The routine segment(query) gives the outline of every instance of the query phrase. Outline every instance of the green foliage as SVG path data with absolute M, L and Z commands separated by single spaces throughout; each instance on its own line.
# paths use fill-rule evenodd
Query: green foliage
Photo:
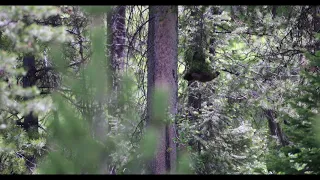
M 0 22 L 4 25 L 0 27 L 1 36 L 0 69 L 1 73 L 0 82 L 0 123 L 3 127 L 0 132 L 1 144 L 0 150 L 1 158 L 1 163 L 0 173 L 9 174 L 19 174 L 32 172 L 34 170 L 27 169 L 25 165 L 29 161 L 25 156 L 38 156 L 43 155 L 44 151 L 45 141 L 43 137 L 43 132 L 41 132 L 39 139 L 30 139 L 26 133 L 20 127 L 16 125 L 16 121 L 32 111 L 41 118 L 51 107 L 49 98 L 41 98 L 39 95 L 40 91 L 36 87 L 24 88 L 20 85 L 18 78 L 25 75 L 25 71 L 22 67 L 21 55 L 28 53 L 32 53 L 41 58 L 40 49 L 40 45 L 44 44 L 64 42 L 68 37 L 63 26 L 61 27 L 54 27 L 44 26 L 37 24 L 28 18 L 32 17 L 37 20 L 42 20 L 54 15 L 61 13 L 58 7 L 28 6 L 21 7 L 15 6 L 9 7 L 1 7 L 2 17 Z M 23 102 L 21 98 L 35 97 L 37 98 Z
M 69 107 L 58 95 L 54 99 L 55 103 L 58 107 L 55 113 L 57 114 L 50 126 L 51 133 L 47 141 L 51 143 L 47 145 L 53 150 L 48 155 L 42 163 L 45 165 L 40 164 L 40 168 L 38 173 L 45 174 L 85 174 L 89 173 L 90 174 L 99 173 L 99 163 L 103 158 L 104 153 L 109 153 L 114 145 L 112 145 L 112 142 L 107 143 L 108 148 L 104 147 L 104 145 L 96 141 L 91 135 L 88 123 L 83 119 L 79 117 L 75 116 L 74 110 Z
M 278 173 L 289 174 L 319 174 L 320 170 L 319 168 L 320 148 L 319 144 L 317 141 L 318 121 L 317 117 L 320 105 L 319 102 L 319 83 L 320 81 L 318 72 L 313 72 L 309 70 L 302 73 L 306 80 L 304 84 L 300 85 L 298 90 L 294 93 L 295 97 L 288 100 L 288 104 L 293 108 L 294 113 L 287 114 L 284 116 L 291 125 L 286 128 L 286 132 L 292 141 L 292 145 L 288 147 L 284 147 L 279 150 L 274 152 L 270 158 L 270 162 L 268 164 L 268 168 Z M 317 51 L 314 55 L 310 54 L 306 54 L 306 56 L 310 61 L 310 66 L 319 65 L 320 59 L 318 55 L 319 51 Z
M 185 53 L 185 60 L 187 68 L 190 72 L 212 72 L 212 69 L 210 64 L 206 61 L 206 57 L 205 54 L 202 49 L 200 50 L 194 50 L 194 48 L 189 48 Z
M 170 121 L 177 123 L 177 136 L 174 140 L 178 146 L 177 173 L 192 174 L 319 174 L 320 154 L 319 105 L 320 99 L 319 84 L 320 51 L 315 51 L 317 43 L 314 23 L 316 19 L 313 6 L 179 6 L 179 22 L 178 26 L 179 40 L 178 58 L 179 62 L 178 113 L 175 119 L 168 114 L 167 90 L 155 89 L 152 107 L 154 123 L 149 124 L 145 121 L 147 108 L 146 87 L 147 36 L 148 30 L 146 25 L 149 20 L 147 6 L 127 6 L 126 15 L 125 73 L 117 78 L 118 87 L 113 89 L 109 64 L 110 49 L 106 48 L 107 39 L 105 25 L 106 14 L 117 7 L 105 6 L 98 7 L 92 6 L 7 6 L 0 9 L 0 174 L 148 174 L 148 165 L 156 150 L 159 127 Z M 36 74 L 39 79 L 34 87 L 22 88 L 22 80 L 27 71 L 23 67 L 22 59 L 27 54 L 33 54 L 36 58 Z M 219 78 L 206 83 L 193 82 L 189 85 L 182 77 L 183 71 L 200 72 L 212 72 L 216 70 L 220 72 Z M 39 118 L 39 138 L 33 139 L 18 125 L 30 111 Z M 275 115 L 272 120 L 278 126 L 288 144 L 284 146 L 279 143 L 279 134 L 271 135 L 270 120 L 264 110 L 273 111 Z M 192 96 L 201 94 L 201 107 L 197 108 L 191 106 Z M 35 162 L 30 162 L 30 157 L 34 157 Z
M 90 61 L 76 73 L 67 71 L 65 63 L 65 56 L 60 56 L 54 48 L 51 53 L 60 68 L 58 68 L 63 75 L 62 85 L 68 87 L 73 94 L 56 94 L 52 97 L 55 104 L 54 114 L 48 127 L 50 134 L 47 141 L 50 142 L 49 146 L 51 150 L 47 156 L 43 158 L 37 173 L 42 174 L 95 174 L 100 173 L 104 174 L 115 173 L 119 174 L 134 173 L 143 173 L 144 165 L 143 161 L 149 158 L 154 143 L 156 142 L 151 134 L 147 137 L 146 141 L 138 142 L 132 142 L 131 134 L 136 127 L 138 116 L 135 110 L 136 108 L 133 101 L 134 87 L 132 83 L 132 78 L 128 75 L 124 75 L 119 79 L 121 91 L 111 93 L 111 87 L 107 77 L 109 72 L 107 72 L 108 58 L 105 54 L 105 42 L 103 38 L 105 31 L 103 27 L 103 21 L 100 22 L 94 22 L 94 26 L 90 29 L 88 38 L 91 42 Z M 94 14 L 97 21 L 101 20 L 101 14 Z M 110 108 L 113 102 L 116 104 L 117 109 Z M 68 103 L 65 99 L 66 96 L 71 98 Z M 117 95 L 114 102 L 112 95 Z M 74 55 L 77 53 L 66 52 Z M 111 111 L 116 109 L 116 113 Z
M 87 12 L 93 15 L 101 15 L 103 13 L 110 11 L 111 7 L 112 6 L 82 6 L 82 9 Z

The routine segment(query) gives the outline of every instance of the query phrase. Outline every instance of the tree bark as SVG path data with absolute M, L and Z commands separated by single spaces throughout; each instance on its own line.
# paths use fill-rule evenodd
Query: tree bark
M 276 116 L 276 112 L 272 110 L 268 109 L 269 110 L 264 110 L 264 112 L 268 121 L 268 125 L 269 127 L 270 133 L 272 136 L 276 136 L 282 146 L 290 145 L 289 144 L 289 143 L 285 136 L 282 132 L 280 125 L 280 124 L 275 121 Z
M 23 65 L 25 69 L 27 72 L 25 76 L 23 78 L 23 88 L 28 88 L 34 86 L 36 83 L 37 78 L 36 77 L 35 57 L 33 56 L 25 56 L 23 59 Z M 23 127 L 32 137 L 36 137 L 38 133 L 38 119 L 34 114 L 33 116 L 33 112 L 30 112 L 29 114 L 24 117 Z M 26 100 L 30 99 L 32 97 L 25 97 L 27 98 L 23 98 Z
M 120 81 L 122 77 L 124 72 L 125 44 L 126 33 L 125 22 L 125 18 L 126 6 L 117 6 L 112 8 L 112 10 L 108 13 L 107 18 L 107 28 L 108 32 L 107 43 L 110 50 L 109 57 L 110 58 L 109 71 L 112 73 L 108 82 L 112 85 L 108 88 L 112 89 L 110 102 L 111 100 L 110 107 L 110 111 L 114 117 L 116 116 L 115 112 L 120 108 L 118 99 L 121 88 Z M 108 132 L 112 131 L 111 130 L 111 126 L 109 123 L 108 128 Z
M 28 56 L 28 55 L 23 58 L 23 66 L 27 72 L 22 81 L 23 81 L 23 88 L 28 88 L 34 86 L 36 83 L 37 78 L 36 77 L 35 57 L 33 56 Z M 38 117 L 34 115 L 32 111 L 28 114 L 29 115 L 24 116 L 24 121 L 22 124 L 23 129 L 27 132 L 30 138 L 35 139 L 38 137 Z M 26 164 L 27 168 L 31 171 L 35 168 L 35 165 L 36 161 L 35 156 L 26 156 Z M 33 97 L 25 97 L 24 100 L 28 100 L 29 99 Z
M 155 174 L 174 173 L 176 169 L 176 145 L 173 141 L 176 133 L 175 130 L 175 124 L 164 123 L 161 119 L 154 118 L 152 109 L 153 99 L 155 89 L 163 88 L 167 90 L 168 96 L 167 100 L 168 102 L 170 114 L 174 117 L 177 112 L 177 97 L 178 93 L 177 88 L 178 83 L 177 74 L 177 61 L 178 55 L 177 51 L 178 47 L 178 6 L 150 6 L 149 11 L 149 15 L 148 46 L 148 60 L 147 64 L 148 68 L 148 75 L 147 108 L 147 128 L 149 128 L 156 123 L 159 133 L 156 151 L 150 166 L 151 173 Z
M 125 18 L 126 6 L 117 6 L 119 7 L 115 7 L 112 13 L 109 26 L 111 33 L 111 64 L 113 75 L 113 79 L 112 86 L 114 91 L 117 91 L 119 88 L 119 82 L 118 78 L 122 75 L 124 69 L 125 47 L 126 28 L 125 27 Z
M 108 43 L 110 50 L 110 64 L 111 80 L 111 84 L 112 94 L 110 106 L 110 113 L 112 116 L 116 116 L 120 115 L 115 113 L 117 112 L 122 113 L 122 107 L 119 103 L 119 96 L 121 89 L 121 79 L 123 76 L 125 67 L 124 63 L 125 53 L 126 25 L 125 26 L 126 10 L 126 6 L 115 6 L 112 10 L 107 16 L 108 32 Z M 116 174 L 115 166 L 109 166 L 109 174 Z M 107 132 L 111 132 L 111 125 L 112 124 L 108 123 L 108 130 Z M 117 109 L 121 109 L 119 112 Z M 102 131 L 105 131 L 104 127 Z

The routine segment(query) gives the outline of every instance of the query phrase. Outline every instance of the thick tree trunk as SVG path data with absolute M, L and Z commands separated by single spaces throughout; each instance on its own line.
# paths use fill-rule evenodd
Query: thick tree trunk
M 149 16 L 148 47 L 148 81 L 147 104 L 147 120 L 148 128 L 157 123 L 157 129 L 159 130 L 157 146 L 154 158 L 152 160 L 150 169 L 152 174 L 174 173 L 176 169 L 176 145 L 173 140 L 176 134 L 174 124 L 167 124 L 161 120 L 153 116 L 152 104 L 154 103 L 153 98 L 155 89 L 166 89 L 168 93 L 168 99 L 169 111 L 174 118 L 177 111 L 177 61 L 178 55 L 177 51 L 178 47 L 178 15 L 178 6 L 150 6 L 149 11 Z

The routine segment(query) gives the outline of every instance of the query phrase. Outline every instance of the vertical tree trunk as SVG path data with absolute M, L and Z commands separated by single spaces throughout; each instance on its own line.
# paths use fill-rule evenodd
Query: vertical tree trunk
M 195 122 L 197 118 L 198 117 L 191 112 L 196 111 L 200 114 L 201 114 L 201 105 L 202 101 L 201 92 L 196 88 L 199 88 L 199 84 L 198 84 L 191 79 L 192 80 L 188 80 L 188 87 L 190 87 L 189 91 L 188 100 L 188 105 L 192 110 L 189 111 L 189 116 L 191 121 Z M 195 44 L 201 48 L 208 46 L 205 44 L 203 44 L 204 40 L 207 39 L 205 32 L 204 21 L 204 13 L 203 11 L 199 11 L 199 9 L 195 8 L 192 12 L 191 14 L 194 14 L 190 16 L 195 16 L 192 18 L 200 17 L 196 25 L 197 30 L 196 31 L 197 33 L 194 38 L 193 41 L 198 43 L 199 44 Z M 215 54 L 215 48 L 214 46 L 215 40 L 214 38 L 210 38 L 209 47 L 209 52 L 213 57 Z M 196 147 L 195 148 L 198 152 L 199 155 L 201 152 L 201 144 L 199 141 L 197 142 L 192 141 L 194 142 L 189 142 L 189 145 L 192 146 L 196 143 Z M 220 14 L 220 13 L 219 9 L 211 9 L 213 14 Z M 201 38 L 197 40 L 197 34 L 199 34 Z M 196 90 L 191 90 L 194 89 Z
M 33 87 L 36 83 L 36 76 L 35 57 L 33 56 L 25 56 L 23 59 L 23 66 L 27 72 L 22 81 L 23 81 L 23 88 Z M 21 124 L 24 129 L 28 134 L 30 138 L 35 139 L 38 137 L 38 117 L 33 114 L 33 112 L 30 112 L 29 114 L 24 117 L 24 122 Z M 29 170 L 32 171 L 31 169 L 35 168 L 35 163 L 36 161 L 34 156 L 28 156 L 30 157 L 25 157 L 26 159 L 26 165 Z M 23 100 L 27 100 L 31 97 L 27 97 Z
M 147 119 L 148 129 L 154 123 L 158 124 L 157 128 L 160 132 L 159 134 L 156 151 L 150 167 L 152 174 L 174 173 L 176 169 L 176 144 L 172 141 L 176 134 L 174 124 L 168 124 L 160 122 L 154 122 L 155 121 L 162 121 L 153 117 L 153 109 L 152 111 L 153 98 L 155 89 L 165 88 L 168 93 L 168 97 L 169 111 L 174 118 L 177 111 L 177 61 L 178 55 L 177 51 L 178 47 L 178 6 L 150 6 L 149 11 L 149 15 L 148 46 L 148 81 L 147 104 Z
M 277 11 L 278 6 L 272 6 L 272 18 L 274 19 L 276 17 Z
M 121 89 L 120 84 L 120 80 L 123 74 L 124 69 L 125 47 L 126 30 L 125 25 L 125 18 L 126 6 L 116 6 L 111 9 L 107 15 L 107 44 L 109 61 L 108 70 L 109 73 L 108 78 L 109 87 L 108 88 L 111 95 L 109 95 L 109 111 L 112 116 L 117 116 L 116 112 L 118 112 L 117 109 L 119 109 L 118 96 Z M 103 131 L 107 133 L 111 132 L 112 126 L 108 121 L 108 125 L 107 129 L 102 127 L 98 127 L 99 131 Z
M 119 87 L 119 78 L 122 74 L 124 69 L 125 47 L 125 38 L 126 34 L 125 21 L 125 16 L 126 6 L 117 6 L 119 7 L 115 7 L 110 17 L 110 21 L 109 26 L 111 33 L 111 60 L 111 64 L 113 75 L 113 79 L 112 86 L 114 91 L 118 91 Z
M 280 124 L 275 121 L 276 116 L 276 112 L 272 110 L 264 110 L 265 115 L 266 113 L 266 119 L 267 117 L 270 133 L 272 136 L 276 136 L 282 146 L 285 146 L 289 144 L 288 140 L 286 139 L 284 134 L 283 134 L 281 129 Z
M 27 72 L 25 76 L 23 78 L 23 88 L 26 88 L 34 86 L 36 82 L 36 76 L 35 57 L 33 56 L 27 56 L 23 58 L 23 65 L 25 69 Z M 35 117 L 31 111 L 29 114 L 24 117 L 24 119 L 23 128 L 29 133 L 31 137 L 36 137 L 38 133 L 38 119 L 36 116 Z M 23 99 L 28 100 L 30 97 L 26 98 Z
M 124 67 L 125 49 L 126 28 L 125 26 L 126 10 L 126 6 L 118 6 L 116 7 L 115 7 L 112 13 L 110 25 L 111 35 L 111 39 L 112 43 L 111 48 L 111 60 L 110 58 L 112 77 L 112 88 L 114 95 L 115 102 L 113 104 L 115 105 L 111 108 L 113 108 L 112 113 L 116 112 L 123 113 L 123 111 L 122 107 L 119 103 L 119 94 L 121 91 L 121 79 L 123 76 L 125 65 Z M 109 173 L 112 174 L 116 174 L 115 167 L 113 166 L 109 168 Z M 117 109 L 121 109 L 118 112 Z M 110 124 L 109 127 L 111 128 Z M 115 116 L 117 116 L 116 113 Z
M 109 70 L 111 74 L 109 81 L 111 84 L 110 88 L 112 89 L 111 103 L 110 110 L 112 114 L 119 108 L 118 97 L 121 90 L 120 82 L 122 75 L 123 77 L 124 69 L 125 47 L 126 30 L 125 25 L 125 18 L 126 6 L 115 6 L 110 12 L 107 16 L 107 23 L 108 27 L 107 28 L 108 32 L 107 43 L 110 50 L 109 52 L 110 63 Z M 109 131 L 111 130 L 111 126 L 109 126 Z
M 190 89 L 188 97 L 188 105 L 193 108 L 195 109 L 193 110 L 199 111 L 201 108 L 201 93 L 199 92 L 192 92 Z M 188 86 L 191 88 L 197 88 L 199 87 L 195 84 L 191 84 L 195 81 L 188 81 Z
M 191 121 L 195 122 L 197 118 L 195 114 L 194 116 L 192 113 L 193 111 L 197 111 L 200 115 L 201 111 L 201 102 L 202 104 L 201 92 L 200 92 L 196 89 L 197 90 L 193 90 L 189 89 L 188 101 L 188 105 L 192 110 L 189 111 L 189 116 Z M 192 81 L 188 81 L 188 86 L 191 88 L 199 88 L 199 86 L 196 82 Z M 197 143 L 196 146 L 199 155 L 201 152 L 201 146 L 200 142 L 196 142 Z M 195 143 L 193 142 L 191 142 L 188 144 L 192 146 Z
M 123 75 L 124 71 L 125 45 L 126 32 L 125 23 L 125 18 L 126 6 L 115 6 L 107 15 L 107 46 L 109 51 L 108 56 L 109 54 L 108 75 L 109 79 L 108 80 L 109 86 L 108 88 L 110 93 L 109 97 L 108 107 L 110 115 L 114 117 L 118 117 L 122 112 L 117 111 L 117 109 L 123 110 L 119 102 L 119 94 L 121 90 L 121 79 Z M 100 109 L 97 114 L 98 114 L 97 119 L 95 122 L 95 137 L 100 141 L 104 142 L 106 135 L 111 132 L 116 133 L 112 131 L 112 124 L 109 122 L 105 122 L 103 116 L 103 112 L 102 103 L 100 103 Z M 101 167 L 101 173 L 105 173 L 116 174 L 115 166 L 109 164 L 109 167 Z M 105 161 L 109 161 L 108 157 Z M 108 172 L 104 172 L 107 168 Z

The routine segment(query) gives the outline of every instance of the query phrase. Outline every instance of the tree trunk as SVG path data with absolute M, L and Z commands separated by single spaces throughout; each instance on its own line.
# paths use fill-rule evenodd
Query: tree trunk
M 112 94 L 110 106 L 110 114 L 115 117 L 119 116 L 122 112 L 123 114 L 122 107 L 119 103 L 119 94 L 121 90 L 121 79 L 123 76 L 125 65 L 124 67 L 125 49 L 125 45 L 126 31 L 125 24 L 126 6 L 115 6 L 112 10 L 108 15 L 108 38 L 109 43 L 108 43 L 110 50 L 110 69 L 112 80 L 111 78 L 112 90 Z M 110 165 L 109 170 L 109 174 L 116 174 L 115 167 Z M 108 132 L 111 132 L 111 125 L 109 122 L 108 127 Z M 118 108 L 121 111 L 117 111 Z M 115 113 L 118 112 L 118 114 Z
M 120 81 L 123 76 L 124 70 L 125 46 L 126 31 L 125 24 L 125 18 L 126 6 L 116 6 L 108 13 L 107 18 L 107 27 L 108 33 L 107 42 L 109 49 L 110 67 L 109 65 L 110 77 L 109 82 L 111 85 L 109 88 L 113 89 L 112 90 L 110 98 L 110 111 L 114 117 L 116 116 L 115 112 L 120 108 L 118 98 L 121 90 Z M 111 126 L 109 123 L 108 128 L 108 132 L 111 132 Z
M 268 122 L 270 133 L 273 136 L 277 137 L 277 138 L 282 146 L 285 146 L 289 144 L 289 143 L 285 136 L 282 132 L 280 125 L 280 124 L 275 121 L 276 116 L 276 112 L 272 110 L 264 110 L 264 112 L 266 115 Z
M 23 88 L 28 88 L 34 86 L 36 82 L 36 76 L 35 57 L 33 56 L 27 56 L 23 58 L 23 65 L 25 69 L 27 72 L 25 76 L 23 78 Z M 28 132 L 31 137 L 37 137 L 38 131 L 38 119 L 36 116 L 35 117 L 31 111 L 29 114 L 24 117 L 24 119 L 23 128 Z M 28 98 L 23 98 L 26 100 L 30 99 L 30 97 L 26 97 Z
M 274 19 L 275 18 L 277 14 L 277 10 L 278 6 L 272 6 L 272 19 Z
M 111 56 L 111 64 L 113 75 L 113 79 L 112 86 L 114 91 L 118 91 L 119 87 L 119 78 L 122 74 L 124 69 L 125 47 L 126 28 L 125 27 L 125 16 L 126 6 L 117 6 L 119 7 L 115 7 L 110 17 L 110 21 L 109 26 L 111 33 Z
M 159 125 L 156 127 L 159 131 L 158 141 L 155 155 L 151 163 L 150 169 L 152 174 L 174 173 L 176 169 L 176 144 L 172 141 L 176 133 L 174 124 L 165 123 L 153 116 L 152 104 L 154 103 L 153 98 L 155 89 L 165 88 L 168 93 L 168 102 L 170 114 L 174 117 L 177 112 L 177 93 L 178 95 L 177 86 L 178 82 L 177 75 L 177 61 L 178 55 L 177 51 L 178 47 L 178 6 L 150 6 L 149 11 L 149 15 L 148 46 L 148 60 L 147 64 L 148 68 L 148 81 L 147 104 L 147 124 L 149 129 L 155 122 Z
M 25 56 L 23 59 L 23 66 L 27 72 L 22 81 L 23 81 L 23 88 L 28 88 L 34 86 L 36 83 L 36 76 L 35 57 L 33 56 Z M 21 124 L 24 129 L 28 134 L 30 138 L 35 139 L 38 137 L 38 117 L 34 115 L 32 111 L 29 114 L 24 117 L 24 122 Z M 35 161 L 35 156 L 30 156 L 26 157 L 26 165 L 28 169 L 32 172 L 32 169 L 34 169 L 36 160 Z M 28 100 L 32 97 L 25 97 L 24 100 Z
M 202 101 L 201 94 L 198 89 L 194 90 L 189 89 L 188 102 L 188 107 L 192 108 L 189 111 L 189 116 L 191 121 L 194 122 L 197 120 L 197 116 L 192 113 L 193 111 L 197 111 L 200 115 L 201 113 L 201 105 Z M 198 142 L 189 142 L 189 145 L 192 146 L 196 143 L 196 148 L 199 155 L 201 152 L 201 144 L 198 140 Z M 192 81 L 188 81 L 188 86 L 191 88 L 199 88 L 199 86 L 197 83 L 197 82 Z

